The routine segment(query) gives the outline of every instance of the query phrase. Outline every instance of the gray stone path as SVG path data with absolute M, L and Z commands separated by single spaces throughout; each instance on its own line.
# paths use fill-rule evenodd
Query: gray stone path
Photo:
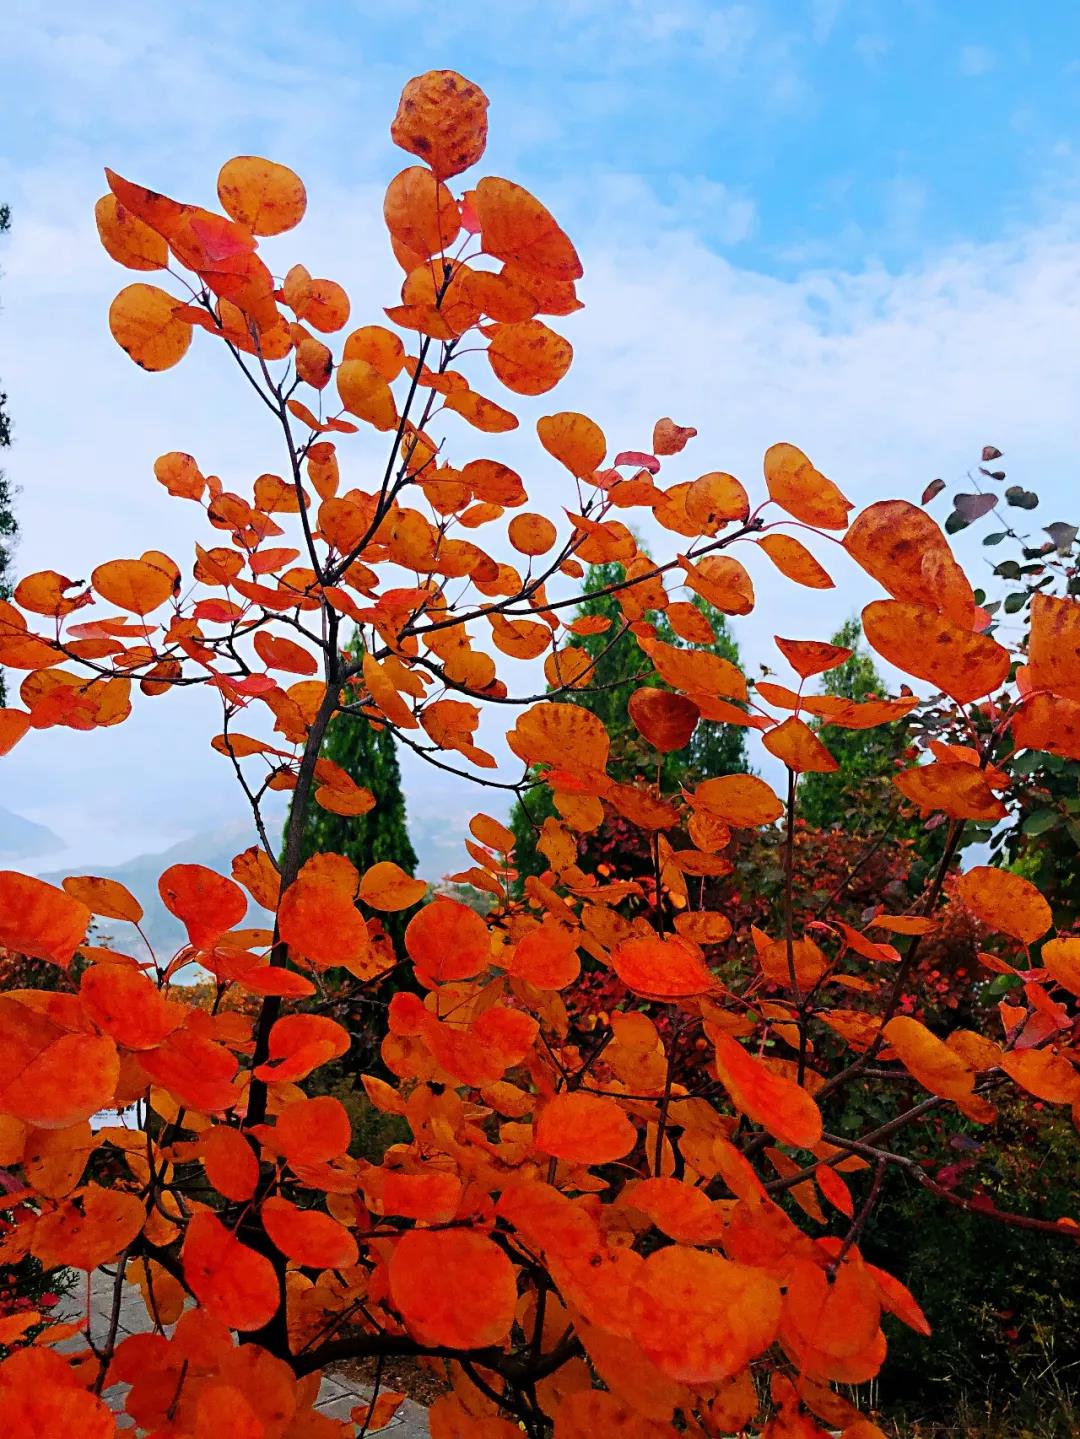
M 371 1387 L 354 1383 L 342 1374 L 332 1373 L 323 1377 L 316 1409 L 331 1418 L 348 1421 L 354 1408 L 370 1403 Z M 426 1409 L 406 1398 L 389 1424 L 369 1434 L 393 1435 L 393 1439 L 428 1439 L 429 1429 Z M 113 1283 L 110 1276 L 99 1270 L 91 1278 L 91 1334 L 94 1339 L 104 1338 L 108 1330 L 113 1300 Z M 150 1331 L 152 1327 L 138 1288 L 129 1285 L 124 1288 L 119 1315 L 119 1337 Z M 80 1273 L 75 1287 L 58 1308 L 56 1315 L 57 1320 L 81 1320 L 84 1314 L 85 1296 L 85 1279 Z M 121 1411 L 127 1385 L 114 1385 L 102 1395 L 115 1411 Z M 57 1347 L 63 1349 L 84 1349 L 85 1343 L 77 1337 Z M 125 1424 L 123 1415 L 118 1423 Z

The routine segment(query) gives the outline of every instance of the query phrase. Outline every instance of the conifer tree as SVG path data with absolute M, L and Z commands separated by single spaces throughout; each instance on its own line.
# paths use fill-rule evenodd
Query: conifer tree
M 620 633 L 625 620 L 617 598 L 609 589 L 623 580 L 623 567 L 617 563 L 591 565 L 584 580 L 582 601 L 575 611 L 575 618 L 601 617 L 611 622 L 606 632 L 573 637 L 568 644 L 585 650 L 594 662 L 586 689 L 561 692 L 558 700 L 582 705 L 601 718 L 611 738 L 609 774 L 623 784 L 645 774 L 655 780 L 655 752 L 639 736 L 628 716 L 629 697 L 641 686 L 669 688 L 651 668 L 631 633 Z M 741 727 L 700 722 L 687 747 L 663 756 L 660 781 L 667 788 L 693 779 L 747 771 L 745 734 Z M 509 825 L 515 836 L 515 866 L 520 877 L 541 872 L 547 863 L 535 848 L 537 829 L 554 811 L 550 788 L 540 785 L 513 806 Z M 723 614 L 696 595 L 692 601 L 716 638 L 703 648 L 739 666 L 739 651 Z M 666 643 L 681 644 L 666 614 L 652 616 L 658 638 Z
M 412 875 L 418 862 L 408 831 L 406 808 L 394 738 L 387 728 L 376 728 L 362 715 L 341 712 L 332 719 L 322 746 L 322 756 L 339 765 L 359 785 L 369 790 L 376 800 L 374 808 L 361 816 L 343 816 L 313 805 L 309 808 L 304 826 L 302 855 L 305 860 L 318 853 L 344 854 L 361 872 L 380 861 L 392 861 Z M 398 914 L 384 915 L 384 929 L 394 938 L 400 937 L 404 922 Z

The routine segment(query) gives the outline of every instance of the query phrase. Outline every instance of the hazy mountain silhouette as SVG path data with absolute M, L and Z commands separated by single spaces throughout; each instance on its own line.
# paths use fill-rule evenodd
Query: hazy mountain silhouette
M 13 811 L 0 806 L 0 857 L 6 860 L 47 854 L 64 848 L 64 841 L 47 827 L 27 819 Z

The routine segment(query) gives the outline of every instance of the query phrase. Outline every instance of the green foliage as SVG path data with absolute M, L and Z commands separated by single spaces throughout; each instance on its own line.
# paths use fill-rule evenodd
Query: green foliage
M 626 784 L 643 775 L 656 780 L 656 752 L 642 739 L 628 718 L 628 703 L 635 690 L 645 686 L 670 689 L 651 668 L 632 634 L 622 631 L 625 620 L 616 596 L 605 591 L 624 580 L 623 566 L 615 562 L 590 566 L 583 585 L 583 600 L 574 613 L 577 618 L 601 617 L 611 622 L 605 633 L 572 637 L 570 646 L 584 650 L 594 662 L 585 687 L 560 694 L 558 700 L 583 705 L 602 720 L 612 742 L 608 772 L 615 781 Z M 660 777 L 665 792 L 700 777 L 747 771 L 745 736 L 741 727 L 701 722 L 687 747 L 662 757 Z M 535 846 L 536 831 L 555 811 L 550 789 L 542 785 L 514 805 L 509 823 L 515 837 L 515 862 L 520 876 L 540 874 L 547 864 Z M 740 666 L 739 650 L 722 613 L 697 596 L 692 601 L 711 625 L 716 637 L 714 644 L 698 647 Z M 682 645 L 663 612 L 652 617 L 658 638 L 667 644 Z
M 1019 801 L 1017 820 L 1001 842 L 1013 870 L 1036 885 L 1049 901 L 1057 925 L 1063 927 L 1073 924 L 1076 911 L 1076 897 L 1080 892 L 1080 765 L 1073 759 L 1028 750 L 1009 766 L 1015 778 L 1013 797 Z
M 935 1337 L 928 1345 L 897 1323 L 889 1326 L 889 1358 L 879 1381 L 881 1401 L 892 1411 L 914 1416 L 946 1417 L 965 1405 L 976 1412 L 1014 1415 L 1014 1434 L 1035 1407 L 1044 1421 L 1056 1402 L 1065 1410 L 1080 1373 L 1080 1245 L 1057 1241 L 1049 1264 L 1046 1234 L 1001 1225 L 946 1204 L 919 1186 L 896 1176 L 890 1181 L 863 1250 L 872 1262 L 891 1265 L 891 1271 L 916 1290 Z M 1080 1140 L 1066 1115 L 1007 1096 L 999 1101 L 1000 1118 L 991 1130 L 970 1124 L 957 1115 L 933 1121 L 926 1146 L 950 1156 L 936 1169 L 936 1181 L 966 1195 L 983 1194 L 999 1209 L 1048 1218 L 1075 1209 L 1076 1174 L 1080 1165 Z
M 389 729 L 376 729 L 361 715 L 338 713 L 330 723 L 320 754 L 340 766 L 357 784 L 369 790 L 376 800 L 375 807 L 363 816 L 340 816 L 313 804 L 308 809 L 303 834 L 302 859 L 321 853 L 340 853 L 350 860 L 361 874 L 375 863 L 391 860 L 411 875 L 416 869 L 417 858 L 408 833 L 406 809 L 394 739 Z M 392 939 L 400 939 L 406 919 L 402 915 L 388 914 L 383 917 L 384 928 Z
M 352 1138 L 348 1152 L 353 1158 L 365 1160 L 373 1164 L 381 1164 L 387 1149 L 397 1143 L 407 1144 L 411 1138 L 411 1131 L 406 1120 L 401 1116 L 384 1112 L 373 1105 L 362 1086 L 344 1078 L 332 1086 L 327 1092 L 340 1101 L 348 1113 L 352 1128 Z
M 897 834 L 909 833 L 912 827 L 897 823 L 898 795 L 891 781 L 904 747 L 903 724 L 858 731 L 829 726 L 821 737 L 840 766 L 834 773 L 807 773 L 799 785 L 799 811 L 808 824 L 818 829 L 850 822 L 857 813 L 860 832 L 866 834 L 891 826 Z M 821 676 L 824 693 L 857 702 L 887 694 L 887 687 L 870 656 L 862 646 L 862 631 L 858 619 L 850 618 L 832 638 L 832 643 L 853 650 L 852 658 Z

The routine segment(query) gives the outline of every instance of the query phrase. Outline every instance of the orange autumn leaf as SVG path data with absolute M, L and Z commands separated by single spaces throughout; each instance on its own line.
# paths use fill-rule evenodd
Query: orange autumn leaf
M 180 361 L 190 346 L 192 335 L 192 323 L 176 315 L 182 304 L 162 289 L 139 282 L 128 286 L 116 296 L 109 310 L 109 326 L 114 339 L 140 367 L 149 371 L 167 370 Z
M 876 915 L 870 922 L 870 927 L 881 928 L 893 933 L 908 935 L 919 935 L 931 933 L 938 928 L 939 920 L 929 916 L 908 914 L 896 915 L 882 913 Z
M 1041 953 L 1041 962 L 1054 980 L 1075 995 L 1080 996 L 1080 938 L 1054 938 L 1043 945 Z
M 770 1070 L 729 1035 L 715 1028 L 709 1033 L 715 1050 L 716 1071 L 735 1108 L 783 1142 L 798 1147 L 812 1147 L 820 1141 L 822 1130 L 821 1115 L 811 1095 L 795 1083 Z
M 684 1181 L 668 1177 L 659 1177 L 638 1181 L 623 1191 L 624 1202 L 647 1215 L 655 1226 L 677 1242 L 691 1244 L 715 1242 L 723 1232 L 721 1212 L 702 1188 L 697 1188 Z
M 692 482 L 685 495 L 685 510 L 688 518 L 705 533 L 712 534 L 723 525 L 733 520 L 744 521 L 749 517 L 750 509 L 749 501 L 745 488 L 735 477 L 725 472 L 708 472 Z
M 764 973 L 773 983 L 786 987 L 791 987 L 793 970 L 795 986 L 804 993 L 812 989 L 829 969 L 829 962 L 819 947 L 808 937 L 803 936 L 792 940 L 789 961 L 787 940 L 781 939 L 765 943 L 758 953 L 757 957 Z
M 114 1416 L 101 1398 L 78 1385 L 65 1358 L 52 1351 L 39 1348 L 23 1348 L 9 1355 L 0 1368 L 0 1431 L 12 1439 L 41 1439 L 45 1436 L 76 1436 L 80 1439 L 115 1439 L 117 1432 Z
M 894 599 L 933 607 L 963 628 L 974 628 L 975 607 L 973 590 L 939 526 L 925 511 L 905 501 L 891 500 L 874 503 L 855 517 L 842 544 L 865 571 L 880 582 Z
M 40 1129 L 66 1129 L 109 1105 L 115 1094 L 120 1071 L 115 1043 L 106 1036 L 65 1031 L 45 1014 L 8 996 L 0 996 L 0 1112 Z
M 530 556 L 537 556 L 547 553 L 555 544 L 557 533 L 555 526 L 544 516 L 533 514 L 518 514 L 512 519 L 508 527 L 508 537 L 513 547 L 521 553 Z
M 686 1384 L 712 1384 L 738 1372 L 774 1341 L 780 1319 L 781 1299 L 778 1284 L 761 1270 L 711 1254 L 674 1245 L 647 1257 L 629 1293 L 629 1320 L 633 1338 L 647 1356 L 665 1374 Z
M 80 997 L 87 1014 L 97 1027 L 124 1048 L 139 1050 L 155 1048 L 165 1037 L 183 1024 L 187 1011 L 182 1004 L 168 1000 L 150 979 L 135 968 L 113 964 L 95 964 L 84 972 L 80 987 Z
M 1011 721 L 1011 732 L 1017 747 L 1044 751 L 1070 759 L 1080 760 L 1080 702 L 1066 699 L 1043 691 L 1036 691 L 1027 695 L 1015 711 Z
M 983 923 L 1026 944 L 1032 943 L 1046 933 L 1052 922 L 1050 905 L 1033 883 L 1010 871 L 988 866 L 976 866 L 960 876 L 957 893 L 963 902 Z
M 411 919 L 405 933 L 405 948 L 421 976 L 432 982 L 472 978 L 490 964 L 491 950 L 487 928 L 480 916 L 467 906 L 455 900 L 440 896 L 424 907 Z
M 425 881 L 411 877 L 393 861 L 381 861 L 367 869 L 360 881 L 359 899 L 370 907 L 386 912 L 394 912 L 409 908 L 423 899 L 428 887 Z
M 557 280 L 576 280 L 584 273 L 575 249 L 545 206 L 525 189 L 512 181 L 485 176 L 469 194 L 479 225 L 484 252 L 519 267 L 526 273 Z
M 247 890 L 256 903 L 269 910 L 277 910 L 280 894 L 280 874 L 262 846 L 253 845 L 232 860 L 231 877 Z
M 293 1166 L 312 1164 L 342 1155 L 348 1147 L 352 1136 L 349 1116 L 341 1102 L 332 1096 L 320 1095 L 310 1099 L 295 1098 L 279 1113 L 272 1135 L 273 1142 Z
M 243 1243 L 211 1212 L 204 1210 L 194 1214 L 189 1222 L 181 1253 L 181 1260 L 186 1283 L 200 1304 L 229 1327 L 241 1330 L 254 1330 L 269 1322 L 280 1304 L 280 1292 L 277 1278 L 269 1260 Z
M 80 1184 L 88 1161 L 98 1146 L 98 1140 L 87 1120 L 64 1129 L 34 1130 L 28 1136 L 20 1158 L 26 1180 L 38 1194 L 54 1198 L 65 1198 Z
M 392 431 L 399 421 L 393 394 L 386 380 L 377 368 L 366 360 L 355 359 L 345 361 L 337 367 L 336 383 L 341 403 L 347 411 L 381 431 Z
M 1080 1101 L 1080 1074 L 1064 1056 L 1047 1049 L 1026 1049 L 1009 1052 L 1002 1056 L 1001 1067 L 1016 1083 L 1038 1099 L 1055 1104 L 1072 1104 Z
M 383 1388 L 369 1401 L 363 1402 L 351 1411 L 352 1422 L 358 1425 L 361 1433 L 366 1431 L 374 1434 L 385 1428 L 389 1428 L 399 1408 L 406 1399 L 404 1392 Z
M 992 821 L 1005 817 L 1005 806 L 992 790 L 983 771 L 967 764 L 936 761 L 909 769 L 894 777 L 894 783 L 903 795 L 927 814 L 939 809 L 952 818 Z
M 65 892 L 81 902 L 93 913 L 104 918 L 130 922 L 137 925 L 143 918 L 143 908 L 126 887 L 117 880 L 87 876 L 70 876 L 62 881 Z
M 167 1090 L 183 1105 L 201 1113 L 220 1113 L 232 1108 L 238 1098 L 234 1083 L 238 1067 L 236 1057 L 224 1046 L 188 1027 L 172 1031 L 158 1047 L 140 1053 L 140 1066 L 157 1086 Z
M 34 1245 L 41 1262 L 49 1267 L 66 1265 L 89 1271 L 116 1260 L 142 1230 L 147 1218 L 146 1208 L 136 1195 L 91 1184 L 69 1197 L 55 1209 L 41 1217 L 35 1227 Z
M 593 474 L 603 463 L 608 445 L 602 429 L 586 416 L 575 412 L 561 412 L 538 419 L 536 426 L 538 436 L 545 450 L 564 465 L 574 477 L 583 478 Z
M 213 1383 L 199 1389 L 194 1408 L 194 1439 L 217 1439 L 218 1435 L 228 1434 L 231 1439 L 264 1439 L 266 1430 L 253 1403 L 238 1387 L 224 1383 Z
M 477 162 L 484 152 L 487 134 L 487 96 L 476 86 L 452 69 L 427 72 L 409 81 L 402 91 L 397 112 L 391 126 L 392 140 L 401 148 L 418 156 L 428 164 L 437 178 L 444 180 L 460 173 Z
M 704 994 L 715 986 L 715 978 L 705 965 L 696 944 L 679 936 L 666 939 L 654 936 L 627 939 L 612 950 L 610 958 L 613 969 L 626 986 L 638 994 L 656 998 L 676 998 Z
M 528 933 L 516 944 L 508 966 L 508 973 L 542 989 L 561 990 L 575 981 L 580 972 L 576 941 L 572 935 L 553 925 L 544 925 Z
M 643 687 L 633 691 L 628 702 L 628 714 L 635 727 L 651 745 L 662 753 L 669 753 L 683 748 L 692 737 L 700 716 L 700 709 L 691 699 L 659 689 Z
M 762 536 L 757 543 L 781 573 L 796 583 L 812 589 L 827 589 L 835 587 L 833 579 L 806 546 L 792 536 L 776 533 L 771 533 Z
M 755 597 L 752 581 L 744 566 L 738 561 L 725 555 L 707 555 L 695 564 L 682 555 L 678 559 L 686 574 L 686 585 L 724 614 L 743 615 L 750 613 L 754 607 Z
M 251 1198 L 255 1191 L 259 1176 L 258 1160 L 252 1144 L 236 1129 L 217 1124 L 203 1133 L 199 1140 L 199 1153 L 209 1183 L 224 1197 L 235 1202 L 242 1202 Z
M 476 839 L 490 848 L 499 852 L 508 853 L 513 850 L 515 843 L 513 832 L 500 822 L 485 814 L 476 814 L 470 822 L 470 831 Z
M 727 824 L 739 828 L 750 828 L 772 823 L 784 812 L 784 807 L 773 791 L 763 780 L 751 775 L 729 775 L 706 780 L 697 786 L 691 799 L 692 804 L 717 816 Z
M 537 319 L 497 326 L 487 349 L 487 357 L 495 375 L 509 390 L 522 395 L 539 395 L 552 389 L 569 369 L 573 355 L 573 349 L 569 342 Z
M 745 678 L 736 665 L 722 656 L 699 650 L 685 649 L 650 638 L 639 638 L 639 645 L 648 656 L 661 678 L 668 684 L 691 695 L 701 709 L 707 699 L 723 696 L 745 701 L 748 692 Z
M 277 235 L 294 227 L 303 218 L 307 203 L 305 187 L 299 177 L 287 167 L 256 156 L 236 156 L 222 166 L 217 179 L 217 194 L 223 208 L 230 217 L 249 228 L 254 235 L 267 236 Z
M 852 1259 L 848 1259 L 831 1280 L 819 1265 L 808 1261 L 799 1262 L 791 1276 L 784 1299 L 783 1322 L 785 1332 L 790 1330 L 797 1346 L 834 1359 L 843 1359 L 863 1353 L 878 1334 L 881 1307 L 876 1285 L 865 1269 Z
M 1027 669 L 1031 688 L 1048 690 L 1063 699 L 1080 703 L 1080 605 L 1074 600 L 1036 593 L 1031 600 L 1031 627 Z
M 208 950 L 225 933 L 241 922 L 247 911 L 248 899 L 236 883 L 203 866 L 194 864 L 177 864 L 166 869 L 159 878 L 158 889 L 165 907 L 185 925 L 191 945 Z
M 11 871 L 0 871 L 0 945 L 31 957 L 49 960 L 63 967 L 68 965 L 86 933 L 91 911 L 83 901 L 40 880 Z
M 165 239 L 128 210 L 111 193 L 98 200 L 95 206 L 95 219 L 100 240 L 110 257 L 129 269 L 149 271 L 165 268 L 168 261 L 168 249 Z
M 771 446 L 764 456 L 764 474 L 770 497 L 795 518 L 808 525 L 828 529 L 842 529 L 846 527 L 851 504 L 834 483 L 817 471 L 803 452 L 793 445 L 784 443 Z
M 955 1052 L 917 1020 L 901 1014 L 891 1019 L 884 1029 L 885 1038 L 904 1066 L 924 1088 L 941 1097 L 964 1102 L 972 1095 L 976 1072 Z
M 797 717 L 792 716 L 764 734 L 762 740 L 764 747 L 795 773 L 815 772 L 824 773 L 835 772 L 840 766 L 811 728 Z
M 7 754 L 26 733 L 31 724 L 31 716 L 24 711 L 8 708 L 0 708 L 0 757 Z
M 814 1176 L 819 1188 L 829 1203 L 848 1219 L 854 1219 L 854 1202 L 848 1186 L 835 1169 L 826 1164 L 819 1164 L 816 1169 Z
M 506 1338 L 514 1319 L 517 1295 L 514 1271 L 502 1250 L 482 1234 L 460 1230 L 413 1230 L 396 1241 L 388 1269 L 391 1299 L 410 1332 L 424 1344 L 445 1345 L 466 1351 L 497 1344 Z
M 786 639 L 776 636 L 775 642 L 788 661 L 803 680 L 836 667 L 850 659 L 853 651 L 845 647 L 817 641 L 801 641 Z
M 380 325 L 365 325 L 351 332 L 345 341 L 341 357 L 342 361 L 357 359 L 369 362 L 378 370 L 388 382 L 393 382 L 404 368 L 406 360 L 404 347 L 400 338 L 391 331 Z M 321 497 L 325 499 L 331 496 L 320 491 Z
M 368 954 L 369 942 L 366 925 L 354 902 L 359 888 L 359 876 L 354 866 L 343 855 L 319 854 L 306 861 L 292 885 L 282 895 L 278 911 L 278 923 L 280 936 L 290 948 L 322 968 L 362 960 Z
M 520 714 L 513 730 L 507 732 L 507 742 L 515 754 L 528 763 L 570 768 L 579 772 L 595 772 L 606 768 L 609 749 L 609 739 L 602 722 L 589 711 L 580 706 L 553 702 L 541 702 Z
M 541 1111 L 535 1125 L 535 1144 L 542 1152 L 574 1163 L 601 1164 L 623 1158 L 637 1143 L 637 1131 L 620 1106 L 614 1100 L 576 1092 L 563 1092 L 553 1097 Z
M 264 631 L 259 631 L 254 638 L 254 649 L 268 669 L 276 669 L 295 674 L 309 676 L 317 673 L 318 665 L 314 655 L 307 649 L 284 637 L 273 636 Z
M 990 694 L 1002 684 L 1009 670 L 1009 653 L 991 637 L 974 633 L 958 626 L 945 616 L 922 604 L 890 600 L 872 602 L 861 612 L 866 639 L 881 656 L 909 675 L 933 684 L 962 705 Z
M 316 1068 L 346 1053 L 351 1045 L 350 1035 L 341 1025 L 326 1016 L 311 1014 L 288 1014 L 274 1023 L 270 1031 L 267 1063 L 254 1071 L 257 1078 L 277 1081 L 303 1079 Z
M 456 1216 L 462 1196 L 462 1183 L 455 1174 L 437 1171 L 415 1174 L 387 1171 L 382 1179 L 378 1194 L 382 1212 L 399 1216 L 421 1219 L 433 1223 L 445 1222 Z M 370 1170 L 365 1178 L 372 1178 Z
M 348 1268 L 357 1263 L 358 1253 L 356 1241 L 345 1227 L 329 1215 L 315 1210 L 302 1209 L 280 1196 L 265 1199 L 260 1209 L 262 1221 L 271 1240 L 280 1251 L 302 1266 L 320 1269 L 328 1268 L 335 1269 Z
M 688 442 L 698 434 L 696 428 L 680 426 L 666 416 L 657 421 L 654 427 L 652 437 L 652 451 L 655 456 L 668 456 L 681 452 Z

